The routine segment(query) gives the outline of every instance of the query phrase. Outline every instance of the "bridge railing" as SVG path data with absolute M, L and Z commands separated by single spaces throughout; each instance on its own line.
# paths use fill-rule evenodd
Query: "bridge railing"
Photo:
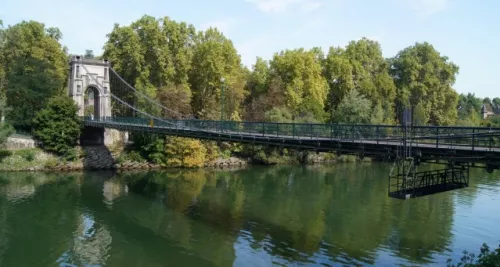
M 93 118 L 85 117 L 85 121 L 114 124 L 119 124 L 124 127 L 131 126 L 139 126 L 152 128 L 156 127 L 175 130 L 196 131 L 207 131 L 238 135 L 258 135 L 262 136 L 292 139 L 311 139 L 348 140 L 371 140 L 378 143 L 400 142 L 402 135 L 402 127 L 391 125 L 334 124 L 300 123 L 245 122 L 232 121 L 194 120 L 155 119 L 135 117 L 107 117 Z M 414 126 L 409 137 L 416 146 L 423 145 L 462 147 L 472 147 L 473 151 L 476 147 L 491 148 L 500 146 L 500 128 L 431 126 Z

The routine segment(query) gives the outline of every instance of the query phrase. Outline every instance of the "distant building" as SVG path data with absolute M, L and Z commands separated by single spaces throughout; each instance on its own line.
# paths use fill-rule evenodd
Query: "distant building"
M 492 104 L 483 104 L 481 111 L 483 118 L 484 119 L 485 119 L 492 116 L 499 115 L 500 115 L 500 106 Z

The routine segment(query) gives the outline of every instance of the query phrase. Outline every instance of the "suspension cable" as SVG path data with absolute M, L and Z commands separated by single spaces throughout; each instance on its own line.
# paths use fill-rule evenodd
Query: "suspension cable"
M 166 107 L 154 100 L 149 97 L 136 89 L 123 79 L 114 69 L 110 67 L 109 70 L 113 72 L 118 78 L 120 80 L 132 90 L 136 93 L 147 99 L 154 104 L 172 113 L 177 115 L 181 118 L 185 117 L 184 115 L 178 112 L 173 110 Z
M 177 124 L 170 122 L 149 114 L 140 110 L 125 102 L 111 93 L 111 88 L 108 93 L 116 100 L 135 111 L 147 116 L 148 117 L 173 125 L 177 125 Z M 93 80 L 100 89 L 102 91 L 104 90 L 102 84 L 98 82 L 96 78 L 92 75 L 90 75 L 88 74 L 90 74 L 88 70 L 85 66 L 86 65 L 82 64 L 82 67 L 87 73 Z

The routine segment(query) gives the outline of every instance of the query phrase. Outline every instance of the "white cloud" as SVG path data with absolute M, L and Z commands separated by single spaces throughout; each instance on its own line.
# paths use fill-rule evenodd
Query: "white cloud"
M 211 21 L 203 23 L 200 26 L 201 30 L 205 30 L 211 27 L 215 27 L 216 28 L 221 32 L 222 32 L 227 35 L 237 24 L 237 20 L 232 18 L 227 18 L 225 19 Z
M 444 10 L 451 4 L 452 0 L 400 0 L 398 1 L 403 2 L 406 4 L 412 9 L 421 14 L 427 16 L 435 14 Z
M 244 0 L 247 2 L 256 5 L 258 9 L 266 13 L 281 13 L 290 9 L 291 8 L 297 8 L 301 10 L 310 12 L 316 10 L 321 7 L 325 4 L 325 0 Z

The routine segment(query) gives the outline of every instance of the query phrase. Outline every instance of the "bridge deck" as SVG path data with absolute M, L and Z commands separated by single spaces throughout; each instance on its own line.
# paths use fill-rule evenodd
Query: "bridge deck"
M 322 128 L 322 132 L 317 131 L 315 137 L 313 127 L 308 124 L 311 129 L 309 136 L 300 136 L 295 129 L 304 125 L 277 124 L 276 131 L 266 131 L 266 124 L 261 124 L 257 127 L 238 127 L 222 127 L 218 128 L 215 121 L 198 121 L 196 126 L 206 124 L 204 128 L 194 126 L 183 121 L 177 121 L 183 123 L 175 123 L 155 122 L 151 125 L 148 119 L 136 119 L 132 122 L 114 118 L 108 118 L 100 120 L 85 120 L 85 125 L 92 127 L 111 128 L 120 130 L 156 133 L 201 139 L 270 145 L 274 146 L 322 151 L 336 151 L 342 153 L 389 156 L 394 157 L 402 143 L 397 133 L 390 135 L 380 135 L 380 128 L 377 128 L 377 135 L 371 134 L 365 129 L 357 127 L 362 130 L 341 131 L 328 125 Z M 497 132 L 487 128 L 467 128 L 477 132 L 470 136 L 463 132 L 464 127 L 456 127 L 458 135 L 451 131 L 452 127 L 441 128 L 441 133 L 447 132 L 447 135 L 429 135 L 429 130 L 434 131 L 433 127 L 420 127 L 419 135 L 413 136 L 414 140 L 410 145 L 415 153 L 419 153 L 423 160 L 450 159 L 461 162 L 478 162 L 493 165 L 500 169 L 500 148 L 497 143 Z M 396 127 L 386 128 L 395 131 Z

